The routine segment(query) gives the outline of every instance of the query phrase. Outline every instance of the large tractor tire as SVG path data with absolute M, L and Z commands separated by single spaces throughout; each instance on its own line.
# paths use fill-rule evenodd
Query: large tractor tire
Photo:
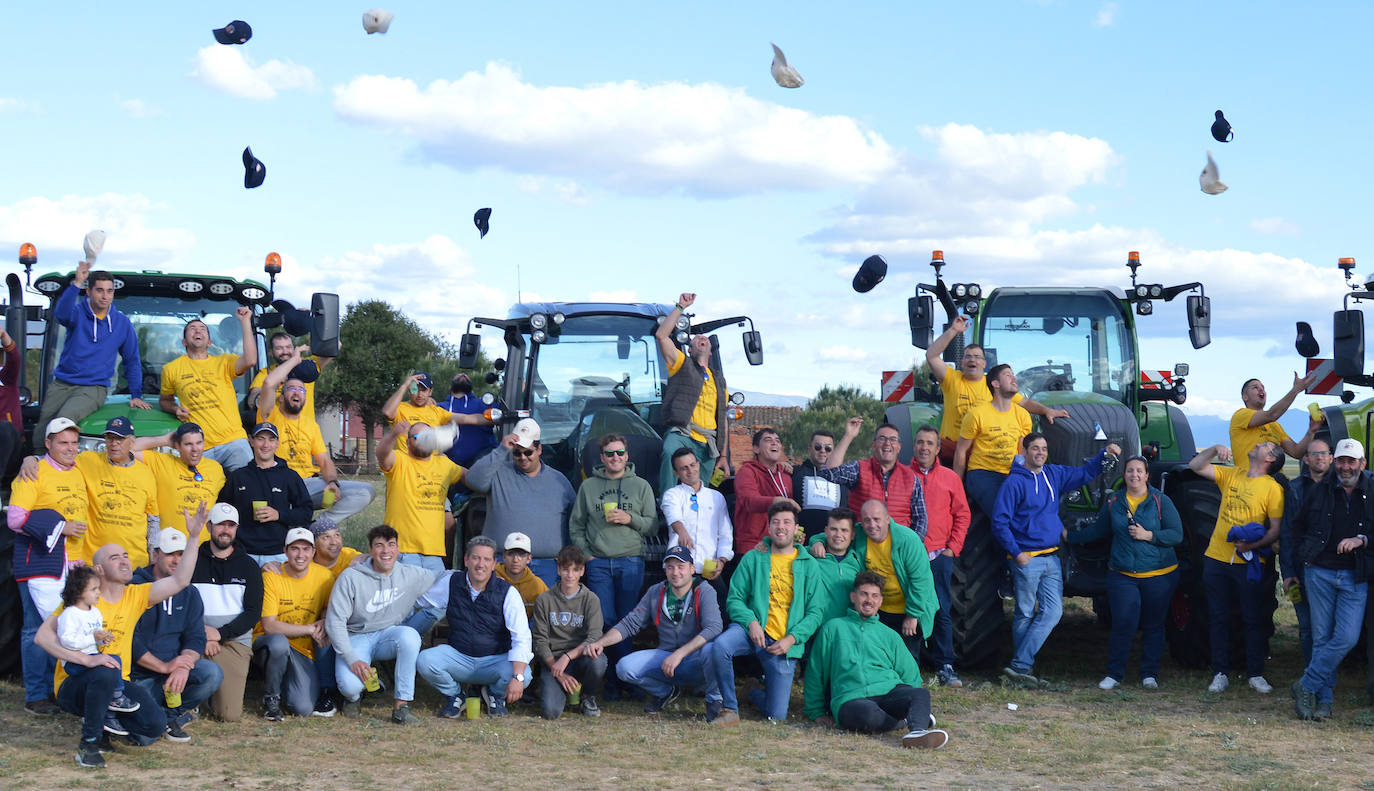
M 954 566 L 951 588 L 951 613 L 956 660 L 960 668 L 989 668 L 998 664 L 1004 645 L 1009 644 L 1009 634 L 998 588 L 1004 569 L 1004 553 L 992 534 L 988 518 L 975 508 L 962 551 Z
M 11 547 L 13 540 L 13 534 L 4 530 L 4 535 L 0 537 L 0 677 L 18 677 L 21 670 L 20 636 L 23 623 L 23 613 L 17 584 L 14 578 Z

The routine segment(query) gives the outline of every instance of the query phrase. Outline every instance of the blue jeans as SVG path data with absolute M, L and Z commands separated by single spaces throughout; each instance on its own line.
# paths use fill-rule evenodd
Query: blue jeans
M 317 645 L 315 651 L 314 665 L 320 688 L 327 690 L 336 688 L 335 661 L 336 653 L 332 645 L 322 647 Z
M 559 580 L 557 572 L 557 564 L 555 558 L 531 558 L 527 567 L 551 589 L 557 587 Z
M 227 474 L 239 468 L 246 466 L 254 460 L 251 446 L 246 438 L 241 438 L 210 448 L 206 448 L 203 455 L 221 464 Z
M 1124 677 L 1131 645 L 1138 628 L 1142 632 L 1141 677 L 1158 677 L 1166 634 L 1164 628 L 1172 597 L 1179 581 L 1179 571 L 1175 569 L 1167 574 L 1139 579 L 1116 571 L 1107 572 L 1106 591 L 1112 620 L 1108 654 L 1107 675 L 1120 682 Z
M 349 641 L 353 652 L 359 660 L 371 664 L 378 659 L 395 659 L 395 665 L 393 698 L 408 702 L 414 699 L 414 680 L 417 656 L 420 652 L 420 636 L 414 629 L 404 625 L 397 625 L 373 632 L 350 634 Z M 364 687 L 363 683 L 347 664 L 342 655 L 335 654 L 335 674 L 339 692 L 346 700 L 353 701 L 359 700 Z
M 1212 669 L 1214 673 L 1230 673 L 1230 618 L 1232 599 L 1236 599 L 1241 612 L 1246 659 L 1247 677 L 1263 676 L 1268 637 L 1264 617 L 1264 597 L 1273 593 L 1261 582 L 1250 582 L 1247 578 L 1247 563 L 1230 564 L 1204 557 L 1202 580 L 1208 607 L 1209 635 Z
M 165 694 L 163 689 L 167 676 L 136 667 L 132 669 L 130 685 L 143 687 L 163 710 L 169 720 L 185 711 L 195 709 L 212 696 L 219 688 L 223 680 L 223 672 L 219 666 L 210 660 L 202 658 L 197 661 L 189 673 L 182 694 L 182 705 L 175 709 L 170 709 L 165 706 Z
M 1339 665 L 1358 640 L 1363 624 L 1368 588 L 1368 582 L 1356 581 L 1354 570 L 1334 570 L 1312 565 L 1305 567 L 1305 600 L 1309 601 L 1313 641 L 1312 656 L 1299 682 L 1305 690 L 1316 694 L 1318 702 L 1331 702 Z
M 664 697 L 675 687 L 691 689 L 706 686 L 706 654 L 710 647 L 709 643 L 701 649 L 686 656 L 676 668 L 673 677 L 666 677 L 660 665 L 672 652 L 661 649 L 650 649 L 633 652 L 621 658 L 616 668 L 618 678 L 628 684 L 638 686 L 656 698 Z
M 341 492 L 332 507 L 323 514 L 338 523 L 349 517 L 362 511 L 376 496 L 375 488 L 369 482 L 341 480 L 337 481 Z M 303 479 L 307 489 L 311 496 L 313 507 L 318 510 L 323 508 L 323 493 L 327 487 L 323 478 L 316 476 Z
M 268 563 L 273 562 L 280 564 L 284 564 L 286 559 L 285 552 L 273 554 L 254 554 L 248 553 L 248 555 L 260 568 Z
M 420 654 L 416 664 L 417 671 L 422 677 L 444 696 L 451 697 L 460 694 L 462 684 L 480 684 L 488 687 L 492 695 L 504 699 L 508 685 L 514 674 L 513 664 L 505 653 L 482 657 L 467 656 L 448 644 L 440 644 L 424 650 Z
M 644 576 L 645 565 L 643 556 L 613 558 L 596 558 L 586 563 L 586 584 L 588 589 L 598 597 L 606 629 L 617 623 L 634 608 L 639 599 Z M 607 661 L 613 666 L 630 648 L 630 641 L 623 641 L 606 650 Z
M 975 504 L 986 516 L 991 517 L 1000 488 L 1007 478 L 1007 474 L 978 469 L 966 471 L 964 482 L 966 493 L 971 504 Z
M 1062 616 L 1062 569 L 1058 552 L 1047 555 L 1032 556 L 1026 566 L 1019 566 L 1013 558 L 1007 561 L 1013 581 L 1015 596 L 1015 613 L 1012 627 L 1013 651 L 1010 667 L 1017 672 L 1030 673 L 1036 654 Z
M 755 646 L 750 639 L 747 629 L 733 622 L 722 634 L 703 648 L 702 652 L 707 654 L 708 668 L 705 697 L 708 702 L 721 701 L 724 709 L 738 711 L 739 707 L 735 688 L 734 657 L 753 653 L 764 669 L 763 712 L 767 717 L 778 720 L 786 720 L 796 663 L 795 659 L 769 653 L 764 649 L 776 641 L 765 635 L 765 648 Z M 756 704 L 761 701 L 750 700 Z
M 17 583 L 23 611 L 23 621 L 21 629 L 21 659 L 26 703 L 47 700 L 53 692 L 55 659 L 33 641 L 43 621 L 40 617 L 26 581 Z
M 938 605 L 932 627 L 931 637 L 927 642 L 932 658 L 937 669 L 954 664 L 953 628 L 950 612 L 952 601 L 950 591 L 955 558 L 940 552 L 930 563 Z
M 83 718 L 81 731 L 83 740 L 93 741 L 99 738 L 115 686 L 119 678 L 119 671 L 104 667 L 98 667 L 64 680 L 57 693 L 57 704 L 65 711 Z M 140 684 L 128 683 L 125 688 L 125 695 L 141 705 L 136 712 L 116 714 L 119 720 L 129 731 L 129 741 L 140 746 L 145 746 L 160 739 L 168 726 L 161 693 L 155 696 Z

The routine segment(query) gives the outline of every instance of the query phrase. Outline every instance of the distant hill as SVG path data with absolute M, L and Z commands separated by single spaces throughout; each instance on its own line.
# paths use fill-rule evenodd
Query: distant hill
M 745 396 L 745 406 L 769 406 L 792 407 L 804 407 L 810 402 L 810 397 L 800 396 L 764 393 L 755 391 L 739 390 Z

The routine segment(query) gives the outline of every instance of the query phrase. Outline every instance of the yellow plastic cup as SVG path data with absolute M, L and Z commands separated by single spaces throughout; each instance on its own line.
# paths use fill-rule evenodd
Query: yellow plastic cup
M 714 472 L 711 477 L 709 482 L 711 487 L 719 487 L 725 479 L 726 475 L 725 470 L 717 468 Z
M 376 692 L 380 690 L 380 684 L 378 676 L 378 672 L 375 666 L 370 668 L 370 672 L 367 678 L 364 682 L 365 688 L 368 692 Z
M 603 505 L 604 516 L 608 519 L 611 512 L 619 507 L 618 503 L 606 502 Z
M 581 700 L 581 690 L 582 686 L 579 681 L 573 691 L 569 694 L 567 698 L 569 705 L 579 705 Z
M 1316 402 L 1309 404 L 1307 408 L 1311 419 L 1319 422 L 1324 420 L 1321 408 Z
M 703 574 L 708 575 L 713 574 L 718 564 L 717 560 L 713 558 L 708 558 L 703 561 Z
M 481 714 L 481 701 L 479 696 L 474 695 L 466 698 L 465 705 L 466 717 L 470 720 L 475 720 L 480 718 Z
M 266 500 L 255 500 L 251 502 L 253 507 L 255 514 L 257 510 L 262 509 L 267 507 L 268 503 Z
M 322 504 L 324 509 L 328 509 L 332 508 L 336 500 L 336 496 L 333 490 L 326 488 L 323 493 L 322 498 Z
M 166 706 L 171 709 L 176 709 L 182 705 L 182 694 L 179 692 L 175 692 L 168 690 L 164 690 Z

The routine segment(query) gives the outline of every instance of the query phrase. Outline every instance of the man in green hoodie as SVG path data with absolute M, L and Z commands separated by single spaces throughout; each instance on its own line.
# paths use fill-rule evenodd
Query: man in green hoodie
M 706 701 L 708 722 L 717 726 L 731 725 L 739 723 L 733 657 L 753 652 L 764 668 L 764 689 L 751 691 L 750 702 L 763 711 L 770 721 L 785 722 L 797 658 L 801 657 L 806 643 L 822 622 L 825 606 L 819 562 L 795 546 L 801 508 L 790 499 L 772 504 L 768 510 L 768 533 L 759 549 L 744 554 L 732 577 L 725 610 L 732 623 L 709 647 Z
M 592 475 L 581 484 L 569 518 L 570 540 L 586 554 L 586 586 L 599 600 L 605 625 L 617 623 L 634 608 L 640 597 L 644 574 L 645 538 L 656 534 L 658 527 L 656 504 L 651 485 L 637 475 L 628 455 L 628 443 L 622 435 L 612 433 L 599 438 L 601 463 L 593 468 Z M 626 644 L 608 651 L 607 659 L 611 670 L 630 646 Z M 607 675 L 607 699 L 619 698 L 614 672 Z
M 930 713 L 930 694 L 923 686 L 917 665 L 898 634 L 882 623 L 877 616 L 884 599 L 884 580 L 871 570 L 857 573 L 851 595 L 852 608 L 843 616 L 826 622 L 817 635 L 807 665 L 804 693 L 804 714 L 811 719 L 861 733 L 885 733 L 904 721 L 908 732 L 902 739 L 903 747 L 937 749 L 949 742 L 948 732 L 934 728 L 935 718 Z

